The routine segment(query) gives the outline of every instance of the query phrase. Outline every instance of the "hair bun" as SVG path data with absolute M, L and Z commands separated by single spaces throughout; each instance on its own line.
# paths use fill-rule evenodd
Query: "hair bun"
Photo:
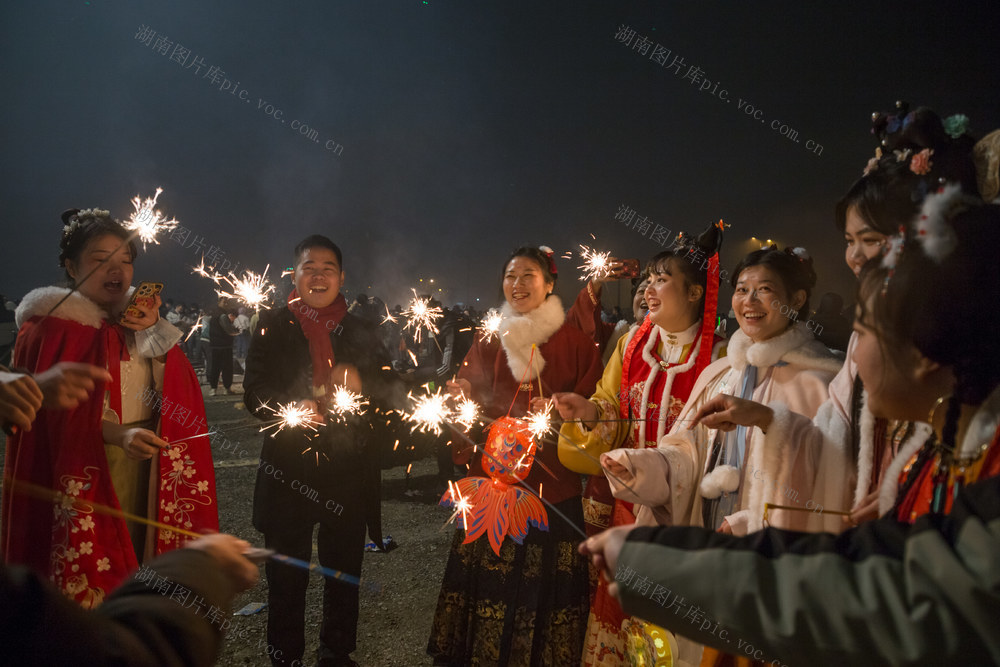
M 80 209 L 75 208 L 71 208 L 64 211 L 61 215 L 61 219 L 64 225 L 69 225 L 72 217 L 77 215 L 80 211 Z

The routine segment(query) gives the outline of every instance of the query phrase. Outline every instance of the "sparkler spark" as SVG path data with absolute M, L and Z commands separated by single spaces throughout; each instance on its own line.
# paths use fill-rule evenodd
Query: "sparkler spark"
M 551 417 L 552 404 L 550 401 L 544 409 L 526 415 L 525 420 L 528 424 L 527 429 L 536 440 L 540 440 L 546 435 L 552 432 Z
M 479 415 L 479 407 L 476 402 L 468 398 L 463 397 L 457 404 L 450 418 L 456 423 L 463 426 L 467 430 L 471 429 L 474 424 L 478 421 Z
M 599 252 L 581 244 L 581 256 L 585 263 L 577 267 L 585 272 L 580 278 L 580 280 L 590 281 L 591 280 L 600 280 L 608 277 L 611 273 L 610 258 L 610 251 Z
M 364 406 L 370 404 L 362 395 L 352 391 L 344 386 L 338 385 L 334 387 L 332 398 L 332 402 L 328 410 L 338 418 L 345 418 L 349 415 L 362 415 L 365 413 Z
M 176 219 L 167 219 L 163 213 L 154 208 L 163 189 L 157 186 L 153 198 L 142 199 L 137 194 L 131 201 L 135 210 L 129 218 L 122 224 L 126 229 L 136 232 L 138 238 L 142 241 L 144 249 L 148 243 L 160 244 L 156 237 L 159 233 L 175 229 L 179 223 Z
M 265 403 L 261 403 L 261 408 L 269 411 L 276 415 L 277 421 L 273 424 L 261 428 L 258 432 L 263 432 L 271 429 L 275 429 L 271 436 L 287 428 L 303 427 L 318 432 L 317 425 L 321 425 L 311 419 L 312 410 L 308 408 L 297 406 L 295 403 L 279 404 L 277 408 L 272 408 Z
M 234 299 L 243 303 L 254 310 L 258 310 L 267 303 L 270 294 L 274 292 L 276 288 L 266 277 L 269 265 L 265 269 L 263 273 L 257 274 L 246 269 L 241 278 L 231 272 L 224 276 L 217 273 L 207 274 L 202 263 L 202 267 L 195 267 L 195 272 L 210 278 L 218 285 L 226 283 L 231 291 L 224 289 L 215 289 L 219 297 Z
M 433 334 L 439 334 L 439 329 L 436 324 L 437 320 L 441 318 L 443 314 L 441 307 L 431 307 L 429 297 L 419 297 L 413 289 L 414 298 L 401 314 L 408 319 L 403 329 L 413 329 L 415 340 L 420 343 L 423 329 Z
M 389 322 L 396 323 L 397 321 L 390 311 L 387 305 L 385 305 L 386 312 L 386 316 L 380 324 L 385 324 Z
M 448 480 L 449 491 L 454 502 L 455 510 L 451 516 L 445 524 L 446 525 L 450 524 L 461 512 L 462 516 L 462 527 L 468 528 L 468 514 L 473 508 L 470 502 L 462 496 L 461 492 L 458 486 L 454 484 L 451 480 Z
M 441 389 L 439 386 L 436 392 L 429 395 L 413 397 L 412 392 L 407 396 L 414 401 L 413 413 L 404 414 L 404 418 L 413 423 L 411 432 L 421 431 L 428 433 L 432 432 L 437 435 L 441 433 L 441 425 L 448 419 L 449 411 L 446 402 L 448 396 L 441 393 Z
M 481 342 L 489 342 L 498 332 L 503 319 L 502 314 L 498 309 L 490 309 L 484 316 L 480 328 L 480 338 Z

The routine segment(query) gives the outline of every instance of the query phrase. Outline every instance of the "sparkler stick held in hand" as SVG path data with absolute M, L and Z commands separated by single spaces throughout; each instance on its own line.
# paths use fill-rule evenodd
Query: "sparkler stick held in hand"
M 74 504 L 85 505 L 96 513 L 136 522 L 159 529 L 172 532 L 196 539 L 203 537 L 201 533 L 162 523 L 109 506 L 84 500 L 73 496 L 66 496 L 61 492 L 42 486 L 16 479 L 10 479 L 5 482 L 10 485 L 12 492 L 22 493 L 43 500 L 60 501 L 65 497 L 70 498 Z M 325 577 L 334 578 L 356 586 L 360 585 L 360 578 L 340 571 L 316 565 L 267 549 L 254 548 L 244 556 L 253 562 L 259 562 L 266 558 L 321 574 Z

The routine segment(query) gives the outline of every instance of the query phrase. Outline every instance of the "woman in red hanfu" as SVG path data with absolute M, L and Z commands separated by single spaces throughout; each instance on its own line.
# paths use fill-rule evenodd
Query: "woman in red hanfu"
M 497 440 L 508 440 L 516 450 L 518 438 L 494 428 L 486 451 L 498 453 L 487 458 L 480 452 L 471 460 L 470 475 L 456 486 L 476 486 L 476 503 L 461 519 L 464 530 L 457 531 L 447 563 L 427 649 L 437 665 L 565 665 L 577 662 L 582 646 L 588 607 L 588 564 L 574 551 L 582 533 L 581 477 L 560 464 L 554 437 L 545 438 L 531 455 L 513 457 Z M 505 416 L 524 417 L 541 391 L 545 398 L 556 392 L 581 392 L 589 395 L 601 373 L 600 355 L 592 340 L 568 323 L 559 298 L 552 294 L 557 274 L 550 249 L 526 248 L 517 249 L 504 264 L 502 321 L 495 337 L 477 340 L 465 359 L 455 382 L 448 383 L 453 394 L 469 396 L 481 406 L 483 415 L 503 426 Z M 501 472 L 506 468 L 523 479 L 530 493 Z M 540 511 L 537 496 L 552 504 Z M 475 538 L 481 525 L 486 533 Z
M 655 447 L 682 410 L 699 373 L 724 352 L 724 342 L 714 334 L 719 279 L 718 254 L 722 236 L 722 224 L 713 225 L 694 241 L 680 237 L 671 249 L 654 256 L 646 270 L 649 282 L 644 295 L 649 314 L 637 329 L 622 337 L 591 399 L 579 394 L 556 394 L 553 398 L 563 420 L 559 451 L 561 461 L 572 470 L 590 474 L 583 500 L 588 532 L 595 533 L 606 528 L 635 523 L 635 509 L 631 503 L 615 499 L 599 464 L 599 455 L 617 447 Z M 608 581 L 601 575 L 593 591 L 582 664 L 589 665 L 622 665 L 628 660 L 629 623 L 618 602 L 607 594 Z
M 159 297 L 138 300 L 134 313 L 121 316 L 130 298 L 136 249 L 128 231 L 105 210 L 70 210 L 63 214 L 60 262 L 74 288 L 42 287 L 26 295 L 15 315 L 20 328 L 14 355 L 15 365 L 36 374 L 62 361 L 86 362 L 109 370 L 113 381 L 103 384 L 75 409 L 64 411 L 41 410 L 32 429 L 7 439 L 0 547 L 5 562 L 27 565 L 48 576 L 67 596 L 88 608 L 94 607 L 144 559 L 181 546 L 187 539 L 175 532 L 94 512 L 93 504 L 105 505 L 190 531 L 218 531 L 213 463 L 208 438 L 191 438 L 207 432 L 200 386 L 188 361 L 176 345 L 183 333 L 158 316 Z M 39 487 L 57 494 L 54 500 L 38 493 Z

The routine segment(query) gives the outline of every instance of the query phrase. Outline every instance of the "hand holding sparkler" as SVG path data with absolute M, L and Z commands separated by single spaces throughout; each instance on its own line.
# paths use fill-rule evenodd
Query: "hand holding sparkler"
M 162 449 L 168 449 L 170 444 L 156 435 L 153 431 L 143 428 L 135 427 L 131 428 L 106 421 L 102 421 L 102 431 L 105 442 L 121 447 L 129 458 L 135 460 L 148 460 Z
M 203 536 L 186 544 L 185 548 L 200 550 L 212 556 L 219 568 L 227 575 L 236 593 L 247 590 L 255 585 L 259 578 L 259 570 L 257 566 L 248 556 L 253 548 L 250 543 L 231 535 L 218 533 Z
M 458 398 L 471 395 L 472 386 L 468 380 L 455 378 L 446 382 L 446 387 L 450 395 L 454 398 Z
M 551 395 L 552 403 L 563 421 L 579 421 L 589 429 L 595 428 L 600 415 L 597 407 L 593 402 L 582 396 L 572 392 L 558 392 Z

